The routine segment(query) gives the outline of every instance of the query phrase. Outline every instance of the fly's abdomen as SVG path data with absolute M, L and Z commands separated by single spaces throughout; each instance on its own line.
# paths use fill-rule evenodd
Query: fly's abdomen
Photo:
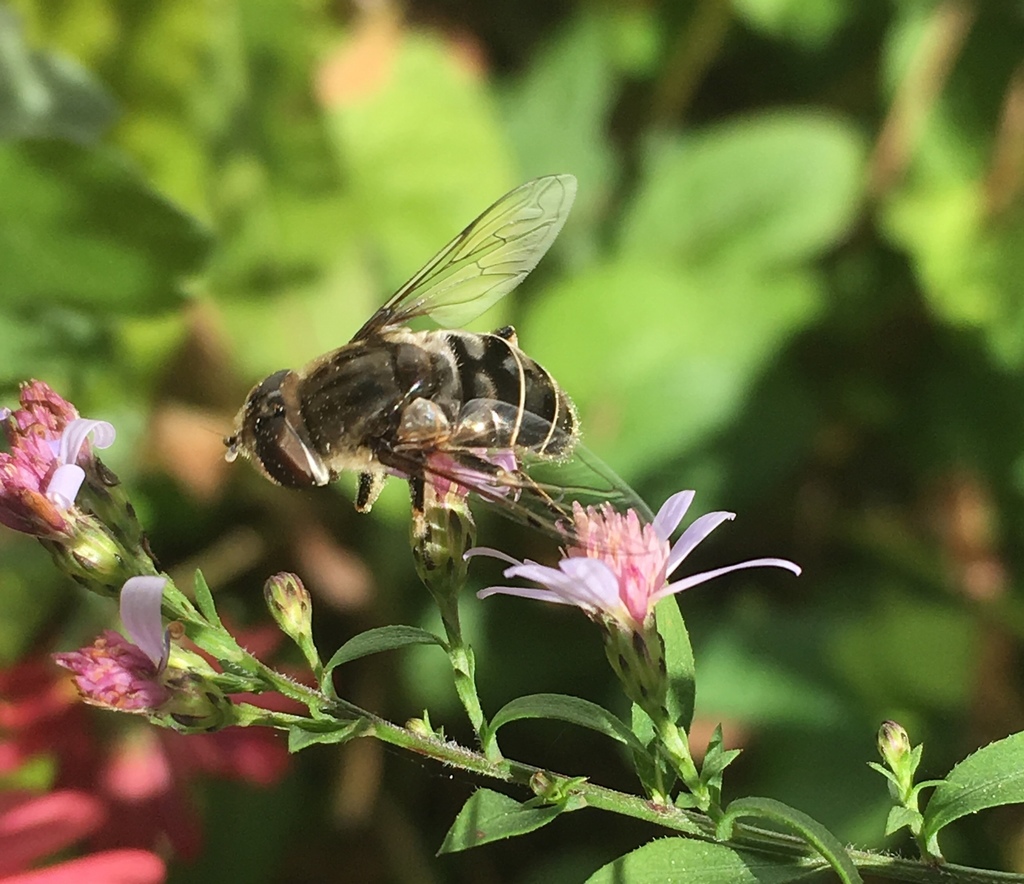
M 577 420 L 574 406 L 549 373 L 537 362 L 526 355 L 512 342 L 499 335 L 449 331 L 444 333 L 456 363 L 463 403 L 479 399 L 499 401 L 510 406 L 502 438 L 493 440 L 493 445 L 525 448 L 540 454 L 556 457 L 568 453 L 575 441 L 577 430 Z

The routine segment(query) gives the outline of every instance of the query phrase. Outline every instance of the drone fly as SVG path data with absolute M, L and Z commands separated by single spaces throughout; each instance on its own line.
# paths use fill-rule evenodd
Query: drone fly
M 389 474 L 409 480 L 415 516 L 422 516 L 426 489 L 471 491 L 522 521 L 560 531 L 574 501 L 625 503 L 646 512 L 641 501 L 608 470 L 583 456 L 575 406 L 548 371 L 520 349 L 512 326 L 486 334 L 453 329 L 482 313 L 516 287 L 538 263 L 562 229 L 576 194 L 576 179 L 570 174 L 537 177 L 503 196 L 460 233 L 380 307 L 347 344 L 312 361 L 302 369 L 277 371 L 253 387 L 235 420 L 234 433 L 225 439 L 229 461 L 243 454 L 271 481 L 289 487 L 324 486 L 348 469 L 359 474 L 356 509 L 369 511 Z M 428 315 L 442 329 L 413 332 L 407 322 Z

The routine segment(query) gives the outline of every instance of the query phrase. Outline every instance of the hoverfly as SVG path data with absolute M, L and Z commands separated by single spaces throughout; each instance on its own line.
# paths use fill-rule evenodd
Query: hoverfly
M 344 346 L 315 359 L 299 371 L 281 369 L 252 388 L 225 443 L 229 462 L 239 454 L 251 460 L 270 481 L 289 487 L 323 486 L 348 469 L 359 473 L 356 509 L 369 511 L 389 474 L 409 480 L 415 518 L 422 518 L 425 490 L 442 486 L 468 490 L 522 521 L 561 533 L 573 501 L 619 503 L 648 512 L 635 493 L 580 448 L 576 407 L 549 373 L 520 349 L 512 326 L 485 335 L 451 328 L 478 316 L 517 286 L 539 262 L 560 232 L 576 195 L 576 179 L 568 174 L 540 177 L 510 191 L 473 221 L 394 294 Z M 426 315 L 443 327 L 430 331 L 410 331 L 408 321 Z M 540 474 L 554 467 L 550 480 Z

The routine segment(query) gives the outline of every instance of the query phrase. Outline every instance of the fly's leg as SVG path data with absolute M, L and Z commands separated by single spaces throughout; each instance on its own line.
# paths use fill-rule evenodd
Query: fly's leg
M 425 515 L 425 503 L 426 485 L 423 477 L 411 476 L 408 478 L 411 501 L 412 530 L 413 539 L 415 543 L 426 540 L 429 528 Z
M 355 505 L 358 512 L 364 513 L 369 512 L 384 486 L 386 475 L 381 472 L 363 472 L 359 474 L 357 495 Z

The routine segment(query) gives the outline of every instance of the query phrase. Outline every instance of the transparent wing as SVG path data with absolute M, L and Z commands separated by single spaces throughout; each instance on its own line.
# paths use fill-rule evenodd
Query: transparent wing
M 427 479 L 436 486 L 448 482 L 466 488 L 477 497 L 493 505 L 504 515 L 527 525 L 540 528 L 564 541 L 572 535 L 573 506 L 609 506 L 617 512 L 635 511 L 641 522 L 653 522 L 653 515 L 640 496 L 598 458 L 575 439 L 552 429 L 550 423 L 535 415 L 520 412 L 509 403 L 487 400 L 475 400 L 465 405 L 460 420 L 443 452 L 428 456 L 424 470 Z M 547 440 L 543 448 L 538 444 L 528 447 L 511 443 L 513 438 Z
M 365 338 L 387 326 L 404 325 L 413 317 L 428 315 L 442 326 L 453 327 L 463 325 L 482 313 L 516 287 L 537 264 L 557 237 L 568 215 L 576 194 L 576 178 L 568 173 L 537 178 L 518 187 L 499 199 L 447 245 L 392 296 L 356 334 L 353 340 Z

